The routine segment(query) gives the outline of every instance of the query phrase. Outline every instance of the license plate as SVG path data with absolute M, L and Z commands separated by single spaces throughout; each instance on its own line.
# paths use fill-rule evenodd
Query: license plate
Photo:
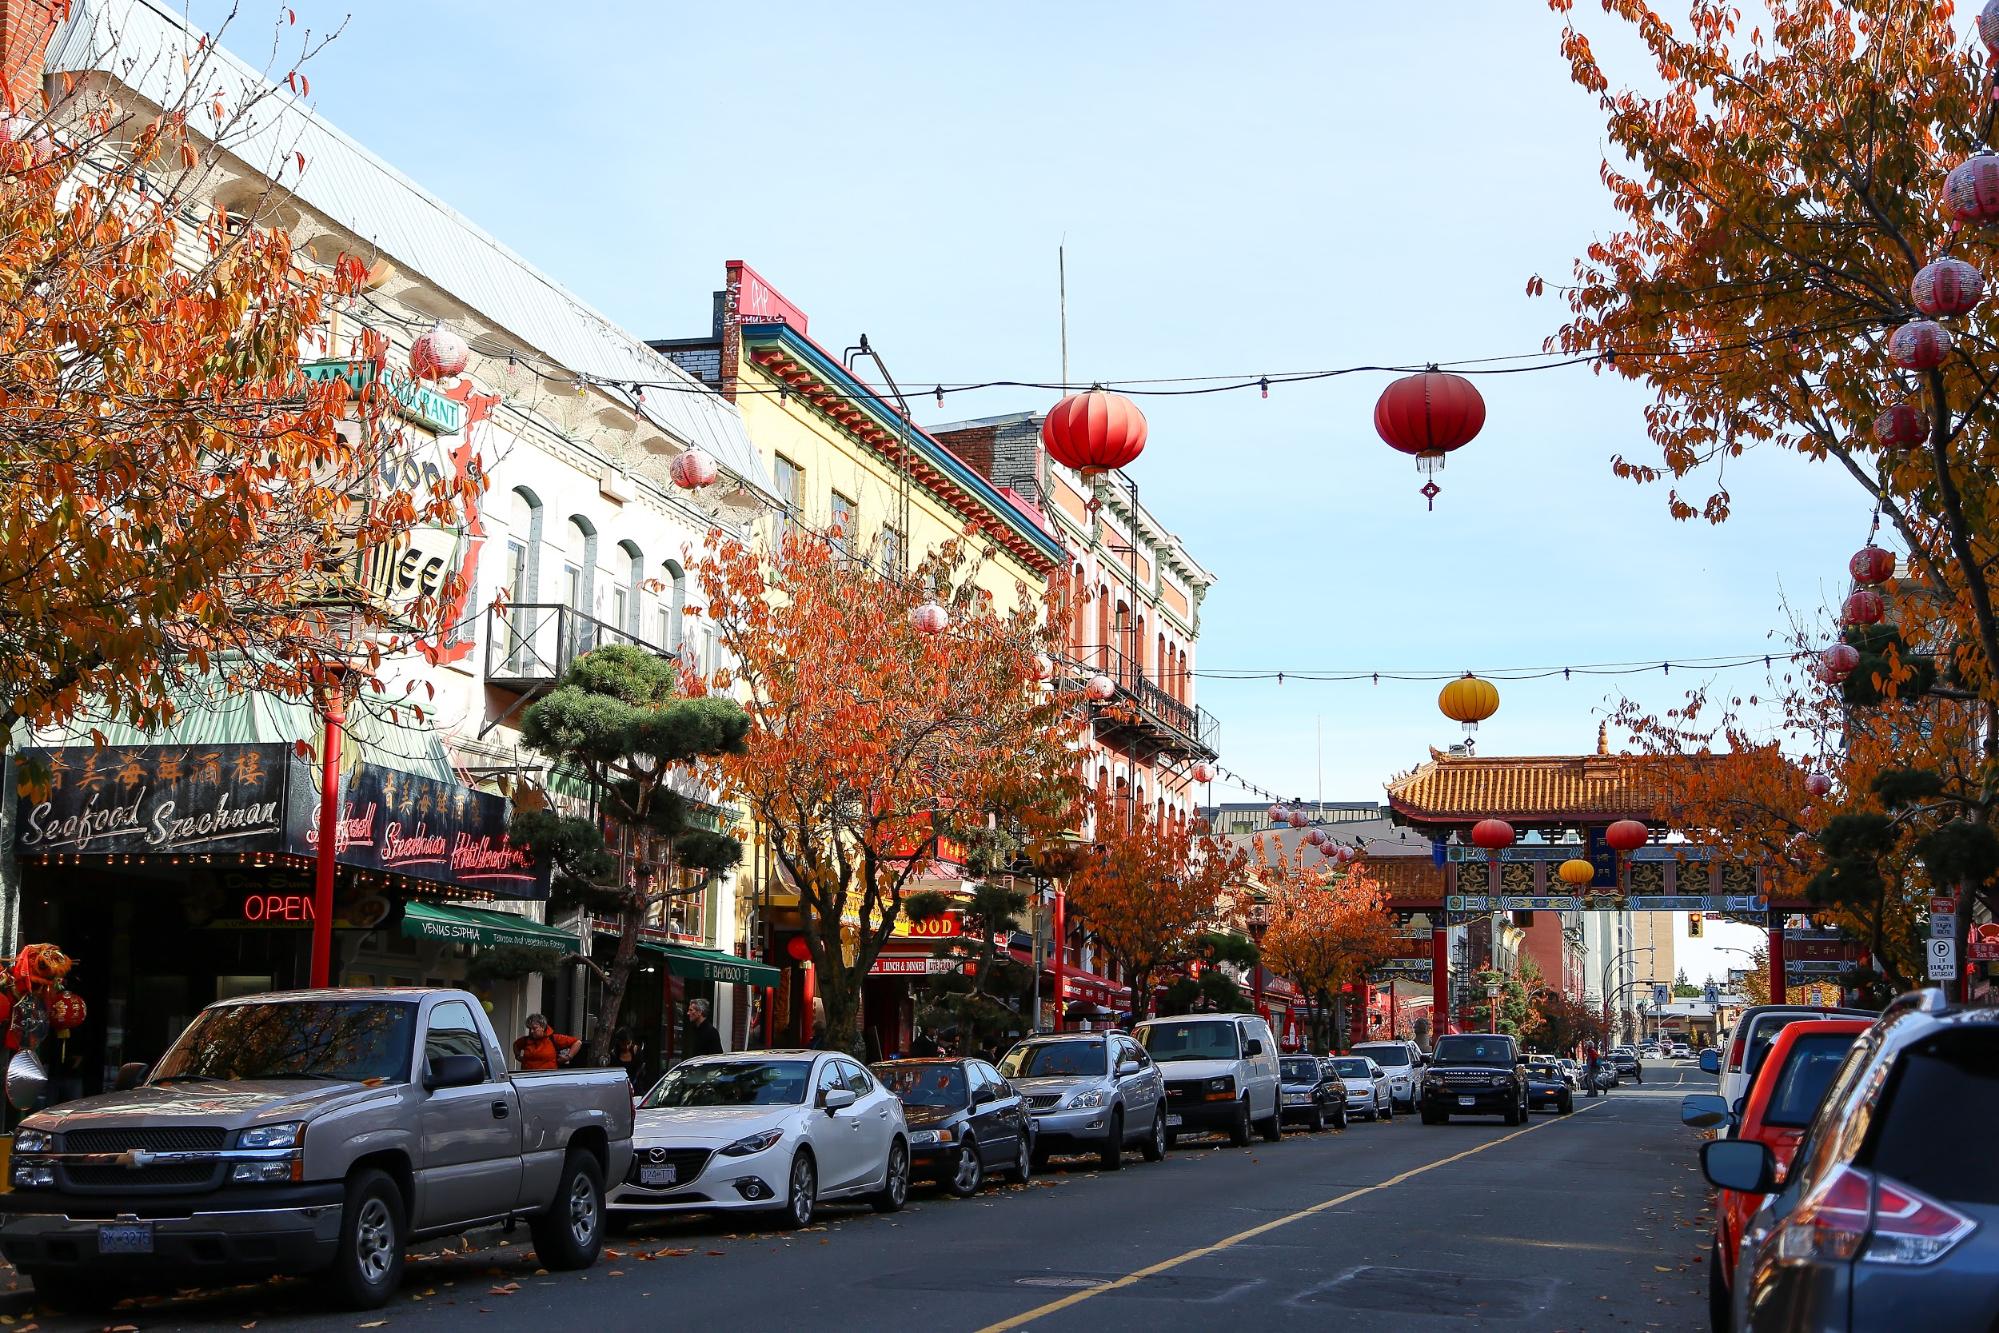
M 1471 1096 L 1459 1096 L 1458 1101 L 1459 1106 L 1473 1106 L 1475 1103 L 1475 1098 Z
M 1166 1122 L 1169 1128 L 1178 1127 L 1182 1125 L 1183 1119 L 1181 1115 L 1175 1114 L 1168 1114 Z
M 671 1186 L 677 1182 L 677 1167 L 673 1165 L 642 1165 L 640 1167 L 640 1184 L 647 1186 Z
M 130 1224 L 107 1224 L 98 1226 L 98 1247 L 100 1255 L 125 1254 L 152 1254 L 154 1250 L 154 1231 L 152 1222 Z

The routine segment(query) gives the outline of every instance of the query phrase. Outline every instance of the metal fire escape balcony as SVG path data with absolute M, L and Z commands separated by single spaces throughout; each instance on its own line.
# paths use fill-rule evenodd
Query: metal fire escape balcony
M 1091 703 L 1093 730 L 1098 739 L 1148 756 L 1163 754 L 1175 759 L 1216 759 L 1219 720 L 1205 709 L 1182 702 L 1116 648 L 1101 647 L 1084 649 L 1080 658 L 1063 658 L 1057 666 L 1064 683 L 1079 689 L 1090 677 L 1101 674 L 1111 680 L 1115 688 L 1111 699 Z
M 481 737 L 531 700 L 555 687 L 576 657 L 608 644 L 628 645 L 670 659 L 675 654 L 619 627 L 564 605 L 531 603 L 487 607 L 485 678 L 487 685 L 516 694 L 517 698 L 480 730 Z

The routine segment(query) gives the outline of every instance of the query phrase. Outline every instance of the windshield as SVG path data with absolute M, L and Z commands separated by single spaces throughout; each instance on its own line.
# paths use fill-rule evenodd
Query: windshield
M 1001 1071 L 1011 1078 L 1074 1076 L 1103 1076 L 1106 1072 L 1104 1045 L 1100 1040 L 1090 1039 L 1028 1043 L 1015 1046 L 1001 1062 Z
M 411 1064 L 416 1004 L 382 1000 L 350 1000 L 234 1004 L 203 1010 L 160 1062 L 149 1081 L 205 1079 L 230 1080 L 312 1078 L 380 1084 L 407 1081 Z
M 1439 1065 L 1510 1065 L 1514 1063 L 1514 1052 L 1510 1041 L 1502 1037 L 1467 1035 L 1452 1035 L 1438 1040 L 1432 1062 Z
M 1332 1062 L 1339 1075 L 1344 1078 L 1371 1078 L 1371 1074 L 1366 1060 L 1357 1058 L 1340 1058 Z
M 1816 1033 L 1796 1039 L 1773 1089 L 1764 1117 L 1764 1124 L 1777 1127 L 1802 1128 L 1809 1124 L 1825 1092 L 1858 1034 L 1850 1032 Z
M 802 1060 L 731 1060 L 681 1064 L 665 1076 L 644 1099 L 642 1109 L 795 1105 L 803 1103 L 810 1078 L 811 1062 Z
M 1162 1064 L 1188 1061 L 1235 1059 L 1240 1052 L 1236 1026 L 1231 1021 L 1150 1024 L 1139 1030 L 1138 1039 L 1155 1061 Z
M 926 1064 L 906 1065 L 887 1064 L 871 1066 L 882 1083 L 906 1105 L 957 1109 L 966 1106 L 969 1100 L 968 1084 L 962 1066 Z
M 1287 1057 L 1281 1061 L 1281 1076 L 1284 1081 L 1306 1083 L 1316 1082 L 1320 1075 L 1320 1067 L 1316 1058 L 1299 1058 Z
M 1560 1072 L 1553 1063 L 1541 1062 L 1528 1065 L 1529 1073 L 1537 1077 L 1549 1079 L 1560 1079 Z
M 1406 1066 L 1411 1062 L 1407 1048 L 1399 1045 L 1355 1047 L 1357 1053 L 1364 1054 L 1370 1057 L 1378 1064 L 1385 1067 L 1395 1067 Z

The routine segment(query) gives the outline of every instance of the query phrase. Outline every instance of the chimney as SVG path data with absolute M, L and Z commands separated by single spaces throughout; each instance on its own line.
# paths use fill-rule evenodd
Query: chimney
M 43 110 L 43 77 L 49 45 L 58 25 L 68 19 L 71 0 L 0 0 L 0 94 L 8 111 L 38 117 Z

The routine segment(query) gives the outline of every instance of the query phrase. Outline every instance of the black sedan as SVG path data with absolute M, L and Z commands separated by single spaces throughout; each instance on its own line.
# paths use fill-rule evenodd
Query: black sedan
M 909 1129 L 912 1174 L 942 1183 L 957 1197 L 970 1197 L 980 1189 L 989 1171 L 1002 1172 L 1015 1183 L 1026 1183 L 1031 1175 L 1034 1150 L 1034 1128 L 1023 1099 L 994 1066 L 978 1059 L 910 1059 L 877 1063 L 871 1066 L 878 1079 L 901 1100 Z
M 1526 1065 L 1528 1110 L 1549 1110 L 1568 1115 L 1573 1110 L 1573 1090 L 1563 1070 L 1555 1062 L 1547 1060 L 1534 1060 Z
M 1301 1122 L 1312 1132 L 1322 1131 L 1328 1124 L 1344 1130 L 1348 1121 L 1345 1084 L 1324 1060 L 1310 1056 L 1283 1057 L 1280 1064 L 1281 1087 L 1280 1096 L 1282 1119 L 1287 1122 Z

